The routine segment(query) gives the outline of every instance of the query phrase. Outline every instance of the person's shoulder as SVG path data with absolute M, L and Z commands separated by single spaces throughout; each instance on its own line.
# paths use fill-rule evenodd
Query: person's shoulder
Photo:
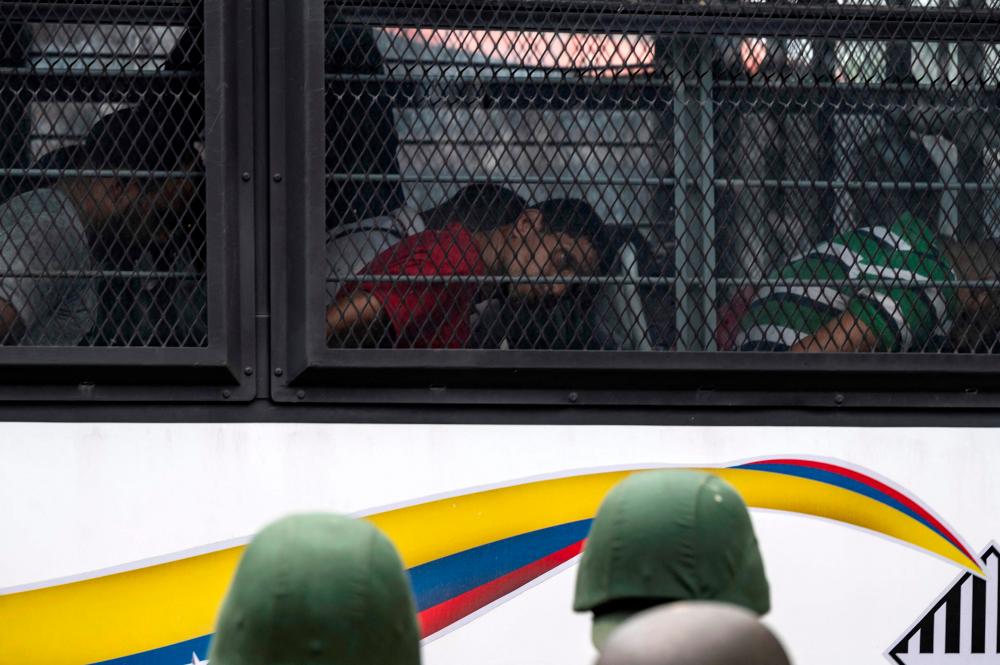
M 405 235 L 414 235 L 427 230 L 427 225 L 420 210 L 409 206 L 403 206 L 391 212 L 391 216 L 398 230 Z
M 43 220 L 47 220 L 60 215 L 64 208 L 71 205 L 57 190 L 46 188 L 26 191 L 12 197 L 0 205 L 0 224 L 6 227 L 25 227 L 32 226 Z
M 466 245 L 473 243 L 473 237 L 471 232 L 464 226 L 458 223 L 450 223 L 441 228 L 437 233 L 439 242 L 449 240 L 455 243 Z M 435 231 L 426 231 L 423 233 L 432 233 Z
M 456 246 L 467 246 L 473 242 L 471 233 L 459 224 L 449 224 L 439 229 L 426 229 L 408 236 L 401 244 L 409 247 L 430 249 L 439 248 L 447 249 Z
M 75 215 L 75 210 L 68 196 L 60 190 L 53 188 L 39 188 L 25 191 L 8 199 L 0 207 L 0 211 L 5 212 L 9 210 L 26 211 L 55 214 L 64 211 L 69 212 Z
M 937 235 L 930 224 L 908 212 L 903 212 L 889 228 L 890 232 L 904 240 L 917 251 L 925 252 L 934 248 L 937 244 Z

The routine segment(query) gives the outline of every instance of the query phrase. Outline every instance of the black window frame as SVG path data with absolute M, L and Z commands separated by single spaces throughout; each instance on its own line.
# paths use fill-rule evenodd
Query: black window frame
M 802 354 L 710 352 L 328 349 L 324 337 L 324 197 L 324 110 L 323 85 L 324 3 L 320 0 L 291 0 L 270 5 L 271 295 L 272 305 L 271 398 L 278 402 L 562 406 L 698 406 L 819 408 L 849 406 L 887 408 L 1000 407 L 1000 355 L 937 355 L 912 353 Z M 955 21 L 934 20 L 941 10 L 899 6 L 745 3 L 721 5 L 668 4 L 641 0 L 616 13 L 599 13 L 587 2 L 560 0 L 538 3 L 484 0 L 472 8 L 444 1 L 359 0 L 336 3 L 343 17 L 363 24 L 435 27 L 489 28 L 493 17 L 517 15 L 525 29 L 552 29 L 550 12 L 570 13 L 580 29 L 636 31 L 667 23 L 673 35 L 801 37 L 803 22 L 809 22 L 811 34 L 836 34 L 836 38 L 971 41 L 1000 41 L 1000 13 L 996 10 L 944 9 Z
M 0 400 L 217 401 L 251 400 L 256 394 L 257 334 L 254 318 L 254 246 L 256 197 L 252 195 L 254 165 L 254 77 L 256 44 L 244 37 L 253 33 L 255 3 L 236 0 L 208 0 L 204 3 L 205 81 L 206 150 L 206 259 L 208 306 L 208 345 L 196 348 L 39 347 L 0 346 Z M 68 21 L 94 23 L 113 15 L 124 21 L 162 20 L 176 2 L 132 2 L 80 3 L 65 1 L 48 3 L 4 2 L 12 20 L 29 22 L 64 17 Z

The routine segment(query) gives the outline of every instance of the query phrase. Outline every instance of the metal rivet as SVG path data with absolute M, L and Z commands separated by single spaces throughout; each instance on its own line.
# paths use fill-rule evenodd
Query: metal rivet
M 274 173 L 273 176 L 273 180 L 276 182 L 281 182 L 283 178 L 282 174 L 280 173 Z
M 301 400 L 305 398 L 306 394 L 304 390 L 300 390 L 296 392 L 296 397 Z
M 571 392 L 568 396 L 568 400 L 572 403 L 576 403 L 577 402 L 579 397 L 577 393 L 575 392 Z
M 246 376 L 251 376 L 253 373 L 253 368 L 250 366 L 246 366 L 243 371 Z
M 222 394 L 223 398 L 227 399 L 231 397 L 232 394 L 230 389 L 226 389 L 222 391 Z
M 283 375 L 283 369 L 279 367 L 278 367 L 273 370 L 274 375 L 279 377 Z
M 249 182 L 251 179 L 251 175 L 250 173 L 246 171 L 242 173 L 241 177 L 244 182 Z
M 834 396 L 834 400 L 835 404 L 840 405 L 844 403 L 845 399 L 844 395 L 842 394 L 837 394 Z

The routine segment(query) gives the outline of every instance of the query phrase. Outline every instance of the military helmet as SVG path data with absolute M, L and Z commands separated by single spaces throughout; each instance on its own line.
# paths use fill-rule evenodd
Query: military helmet
M 415 609 L 408 579 L 395 548 L 385 535 L 367 522 L 329 514 L 308 514 L 284 518 L 266 527 L 251 542 L 243 556 L 221 610 L 208 659 L 214 665 L 269 665 L 273 663 L 308 663 L 315 665 L 420 665 L 419 638 Z
M 789 659 L 779 640 L 752 612 L 731 604 L 708 601 L 682 601 L 644 611 L 627 621 L 612 633 L 603 649 L 597 665 L 789 665 Z
M 633 474 L 614 487 L 604 499 L 592 524 L 577 576 L 574 610 L 594 612 L 593 640 L 599 647 L 610 630 L 636 612 L 658 604 L 684 600 L 715 600 L 741 606 L 762 615 L 770 609 L 768 584 L 747 508 L 735 488 L 711 473 L 680 470 L 659 470 Z

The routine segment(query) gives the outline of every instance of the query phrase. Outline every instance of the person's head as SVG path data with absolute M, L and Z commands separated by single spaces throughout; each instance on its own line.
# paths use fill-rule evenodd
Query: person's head
M 742 608 L 724 603 L 693 601 L 662 606 L 642 612 L 622 625 L 611 634 L 596 665 L 789 665 L 789 659 L 777 638 L 754 614 Z
M 209 656 L 212 665 L 269 665 L 273 663 L 312 663 L 316 665 L 419 665 L 419 631 L 409 582 L 397 552 L 389 539 L 368 522 L 329 514 L 309 514 L 287 517 L 269 525 L 254 537 L 243 555 L 219 614 Z
M 439 229 L 449 224 L 458 223 L 470 231 L 490 231 L 502 227 L 512 225 L 527 207 L 526 201 L 508 188 L 491 184 L 476 184 L 463 187 L 453 196 L 443 203 L 423 212 L 422 215 L 428 228 Z
M 196 190 L 196 184 L 190 174 L 199 157 L 197 147 L 198 134 L 196 122 L 188 119 L 186 111 L 176 106 L 140 104 L 103 116 L 88 133 L 82 148 L 74 152 L 76 168 L 107 172 L 97 176 L 68 176 L 63 179 L 81 205 L 85 216 L 95 227 L 120 227 L 126 223 L 132 230 L 160 223 L 162 217 L 175 216 L 184 210 Z
M 850 190 L 860 226 L 888 225 L 907 212 L 917 218 L 936 225 L 940 214 L 941 190 L 913 187 L 913 183 L 935 183 L 941 180 L 940 172 L 930 153 L 918 137 L 887 118 L 881 128 L 849 156 L 851 179 L 863 183 Z M 904 184 L 907 188 L 895 188 L 894 184 Z
M 951 346 L 958 350 L 988 352 L 994 351 L 1000 342 L 1000 289 L 986 287 L 961 286 L 954 291 L 956 305 L 949 335 Z M 994 282 L 1000 279 L 1000 241 L 993 239 L 963 241 L 945 237 L 942 241 L 945 253 L 958 279 L 968 281 Z
M 573 609 L 594 613 L 592 637 L 599 649 L 611 630 L 629 617 L 652 606 L 684 600 L 711 600 L 739 605 L 761 615 L 770 609 L 769 588 L 753 528 L 745 503 L 733 487 L 714 474 L 682 470 L 658 470 L 632 474 L 611 490 L 601 505 L 591 527 L 578 572 Z
M 521 213 L 513 224 L 498 228 L 490 236 L 500 272 L 514 278 L 556 279 L 600 274 L 604 267 L 604 225 L 590 206 L 582 201 L 565 199 L 547 201 L 535 208 L 529 208 Z M 549 281 L 527 281 L 511 283 L 509 294 L 532 302 L 561 297 L 571 290 L 572 286 L 569 282 Z

